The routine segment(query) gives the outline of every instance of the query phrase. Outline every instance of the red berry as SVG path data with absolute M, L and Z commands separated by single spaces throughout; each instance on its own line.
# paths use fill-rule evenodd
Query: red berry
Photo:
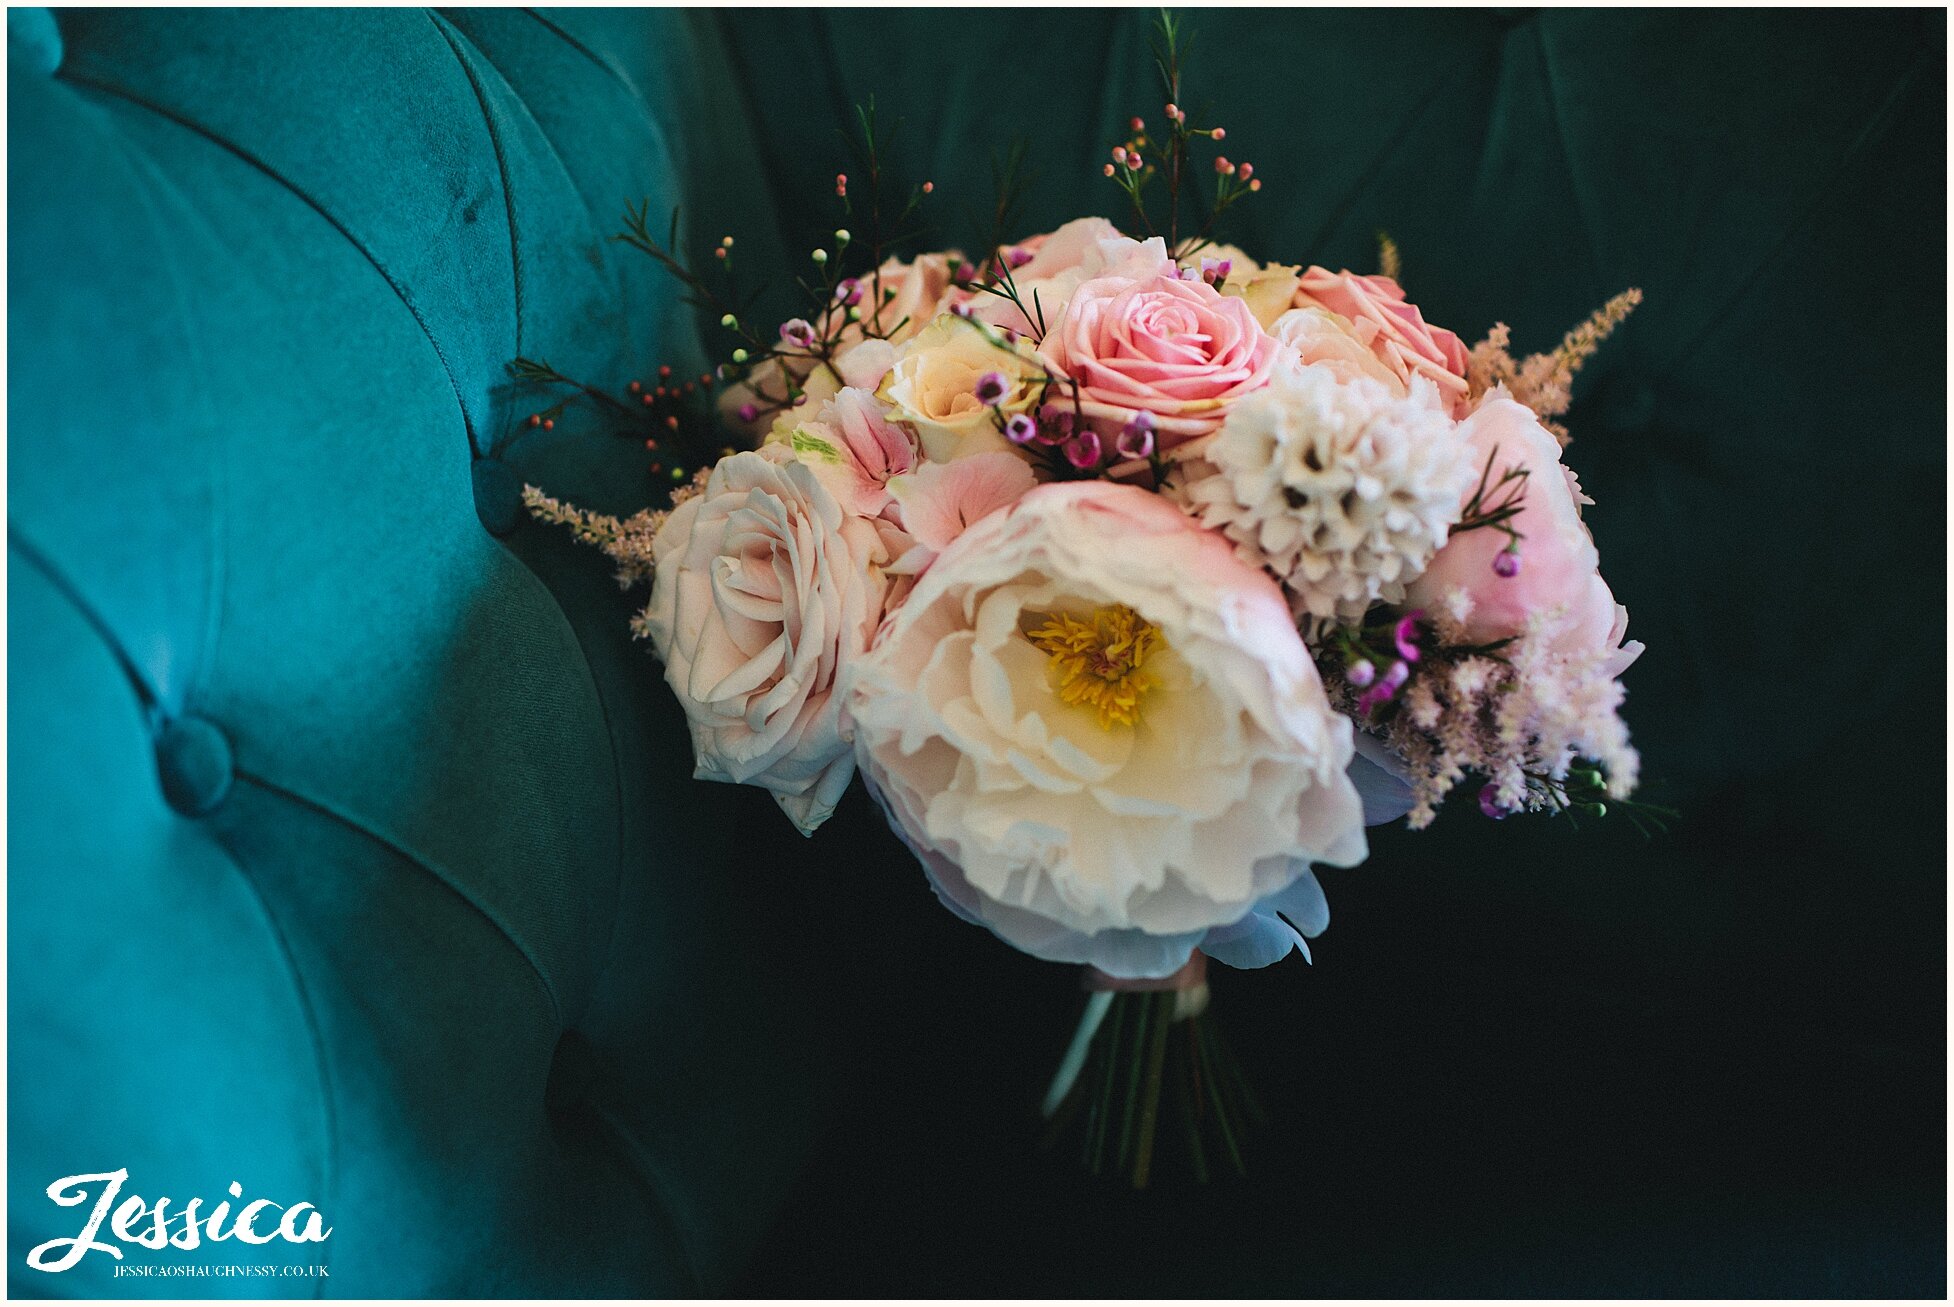
M 641 396 L 642 403 L 647 406 L 653 405 L 655 401 L 654 395 L 647 393 Z
M 529 426 L 536 427 L 540 425 L 542 420 L 539 414 L 531 414 L 527 420 Z
M 628 388 L 631 393 L 639 393 L 642 389 L 642 383 L 637 380 L 632 380 L 629 384 Z
M 658 374 L 661 379 L 670 377 L 672 373 L 672 368 L 668 365 L 661 365 L 658 370 Z
M 668 416 L 665 420 L 665 425 L 670 429 L 676 431 L 679 427 L 679 420 L 677 416 Z
M 545 419 L 542 423 L 543 428 L 546 430 L 553 430 L 554 424 L 554 419 Z

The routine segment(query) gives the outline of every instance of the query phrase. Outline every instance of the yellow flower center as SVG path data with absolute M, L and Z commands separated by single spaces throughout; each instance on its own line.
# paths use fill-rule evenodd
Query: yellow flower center
M 1027 613 L 1034 625 L 1025 634 L 1030 643 L 1048 655 L 1057 694 L 1067 704 L 1084 704 L 1096 708 L 1101 728 L 1138 725 L 1141 702 L 1147 692 L 1161 684 L 1157 676 L 1144 670 L 1147 659 L 1166 646 L 1158 629 L 1125 604 L 1099 607 L 1086 620 L 1066 613 Z

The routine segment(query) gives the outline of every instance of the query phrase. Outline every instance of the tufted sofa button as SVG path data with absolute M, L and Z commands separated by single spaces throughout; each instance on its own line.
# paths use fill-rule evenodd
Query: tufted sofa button
M 475 462 L 471 471 L 476 510 L 482 524 L 493 536 L 502 537 L 512 533 L 523 519 L 522 486 L 520 479 L 506 463 L 494 457 L 484 457 Z
M 168 722 L 157 741 L 157 762 L 162 791 L 171 808 L 186 816 L 201 817 L 215 810 L 227 796 L 234 777 L 234 756 L 228 737 L 215 725 L 201 717 L 187 716 Z
M 32 70 L 51 75 L 60 67 L 64 46 L 56 21 L 51 11 L 45 8 L 10 8 L 7 13 L 9 55 L 19 55 Z

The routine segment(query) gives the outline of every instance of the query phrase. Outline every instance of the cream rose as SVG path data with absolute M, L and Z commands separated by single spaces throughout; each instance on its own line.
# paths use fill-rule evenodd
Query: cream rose
M 881 615 L 886 548 L 879 524 L 845 512 L 809 467 L 783 445 L 728 456 L 715 467 L 703 491 L 675 507 L 653 540 L 654 577 L 651 601 L 642 622 L 688 719 L 699 779 L 752 784 L 769 790 L 798 829 L 809 835 L 829 816 L 855 771 L 845 730 L 837 680 L 865 647 Z
M 898 349 L 878 396 L 890 405 L 893 417 L 915 429 L 929 460 L 944 462 L 974 453 L 1009 451 L 1012 447 L 999 431 L 991 408 L 978 395 L 979 384 L 988 374 L 999 374 L 1005 380 L 1005 392 L 995 406 L 1008 414 L 1024 411 L 1035 398 L 1040 371 L 1028 345 L 1016 350 L 1000 347 L 983 328 L 945 313 Z
M 1237 247 L 1230 245 L 1208 245 L 1181 261 L 1181 266 L 1207 277 L 1202 271 L 1222 264 L 1228 270 L 1217 288 L 1224 294 L 1245 299 L 1260 324 L 1267 329 L 1290 308 L 1300 283 L 1300 265 L 1260 264 Z
M 1129 976 L 1167 976 L 1209 944 L 1224 961 L 1257 966 L 1285 953 L 1296 938 L 1269 904 L 1311 924 L 1325 918 L 1309 864 L 1353 865 L 1366 855 L 1361 801 L 1346 773 L 1353 751 L 1351 723 L 1332 711 L 1277 585 L 1154 493 L 1103 481 L 1044 485 L 971 526 L 942 552 L 855 667 L 850 692 L 858 758 L 873 791 L 949 906 L 1033 955 Z
M 1359 337 L 1350 321 L 1327 309 L 1313 307 L 1289 310 L 1276 318 L 1270 327 L 1271 336 L 1294 352 L 1297 363 L 1328 368 L 1339 382 L 1348 384 L 1363 376 L 1379 382 L 1401 399 L 1409 393 L 1408 383 L 1397 373 L 1385 365 Z

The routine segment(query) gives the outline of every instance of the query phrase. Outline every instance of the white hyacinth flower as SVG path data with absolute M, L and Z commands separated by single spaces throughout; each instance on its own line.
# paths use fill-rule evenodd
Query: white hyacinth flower
M 1269 387 L 1239 402 L 1216 434 L 1188 462 L 1176 497 L 1206 525 L 1224 532 L 1244 559 L 1266 568 L 1284 583 L 1298 616 L 1353 621 L 1378 602 L 1397 602 L 1446 540 L 1477 468 L 1431 383 L 1418 379 L 1404 396 L 1370 376 L 1342 376 L 1330 366 L 1314 364 L 1286 368 Z

